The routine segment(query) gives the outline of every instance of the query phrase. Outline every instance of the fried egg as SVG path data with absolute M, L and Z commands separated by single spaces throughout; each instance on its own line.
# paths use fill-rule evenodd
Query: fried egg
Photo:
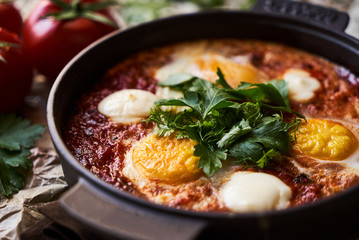
M 298 130 L 297 139 L 295 146 L 308 156 L 313 157 L 320 159 L 337 161 L 346 159 L 357 149 L 358 143 L 357 139 L 353 133 L 348 129 L 341 124 L 332 121 L 320 119 L 310 119 L 305 123 L 301 124 Z
M 312 77 L 309 73 L 304 70 L 300 69 L 289 69 L 287 70 L 286 70 L 282 77 L 288 84 L 288 87 L 289 97 L 294 100 L 299 102 L 303 102 L 311 100 L 315 95 L 315 92 L 319 89 L 320 89 L 321 84 L 320 83 L 317 79 Z
M 215 203 L 234 212 L 266 211 L 286 208 L 289 204 L 292 192 L 289 186 L 276 176 L 264 173 L 231 170 L 221 174 L 217 173 L 211 178 L 207 177 L 198 167 L 199 157 L 194 156 L 194 147 L 196 143 L 190 139 L 178 139 L 172 136 L 158 137 L 152 131 L 148 136 L 133 144 L 131 149 L 125 154 L 123 173 L 147 198 L 156 203 L 163 204 L 176 203 L 191 196 L 192 186 L 210 184 L 212 189 L 212 196 L 204 196 L 196 201 L 191 209 L 198 210 L 204 210 Z M 321 163 L 334 162 L 347 166 L 347 175 L 352 174 L 349 169 L 359 175 L 359 170 L 358 134 L 355 126 L 337 121 L 325 119 L 308 119 L 308 122 L 301 124 L 298 130 L 296 142 L 293 147 L 314 161 Z M 163 97 L 180 96 L 166 88 L 159 88 L 157 94 L 141 90 L 121 90 L 110 95 L 99 104 L 99 111 L 112 121 L 126 123 L 146 119 L 154 102 Z M 306 169 L 302 169 L 305 173 L 312 174 Z
M 201 184 L 206 182 L 212 184 L 212 195 L 196 201 L 196 206 L 192 209 L 199 210 L 206 209 L 207 203 L 214 202 L 234 212 L 241 212 L 262 211 L 283 209 L 288 206 L 292 193 L 291 189 L 279 178 L 270 174 L 244 171 L 225 171 L 209 178 L 198 168 L 199 158 L 193 155 L 195 142 L 189 139 L 179 140 L 173 137 L 158 137 L 154 134 L 150 134 L 135 144 L 125 157 L 125 166 L 123 172 L 148 198 L 157 203 L 176 202 L 180 199 L 187 198 L 191 188 L 192 184 L 201 182 Z M 297 134 L 297 142 L 292 146 L 313 161 L 322 164 L 334 162 L 346 167 L 344 173 L 340 173 L 344 178 L 355 174 L 359 175 L 359 168 L 358 133 L 357 126 L 343 121 L 327 119 L 309 119 L 306 123 L 302 123 Z M 161 188 L 161 192 L 153 194 L 154 185 Z M 307 169 L 302 170 L 310 176 L 311 172 Z
M 181 97 L 182 93 L 171 89 L 167 87 L 158 87 L 156 94 L 147 91 L 135 89 L 126 89 L 117 91 L 111 94 L 106 97 L 99 103 L 98 107 L 98 111 L 110 119 L 110 121 L 117 123 L 128 124 L 135 123 L 147 118 L 150 114 L 151 109 L 156 101 L 160 99 L 177 98 Z M 183 109 L 185 107 L 173 107 L 174 112 L 175 111 Z
M 289 201 L 292 195 L 291 189 L 282 181 L 278 178 L 270 174 L 254 172 L 241 171 L 233 174 L 228 182 L 223 185 L 220 190 L 220 195 L 223 200 L 225 205 L 231 210 L 236 212 L 265 211 L 276 209 L 284 209 L 289 205 Z
M 122 173 L 147 199 L 156 203 L 176 206 L 184 201 L 192 201 L 190 205 L 191 210 L 207 211 L 210 206 L 216 205 L 216 209 L 224 209 L 234 212 L 266 211 L 288 208 L 293 193 L 290 187 L 278 177 L 266 173 L 252 172 L 234 167 L 224 168 L 211 177 L 207 177 L 198 167 L 199 157 L 194 156 L 195 142 L 190 139 L 178 139 L 172 136 L 157 137 L 154 128 L 148 135 L 141 139 L 132 143 L 130 148 L 125 155 Z M 318 164 L 336 163 L 346 168 L 340 174 L 350 176 L 354 174 L 359 175 L 358 126 L 341 120 L 331 119 L 310 119 L 300 125 L 293 148 L 303 156 L 305 160 Z M 210 81 L 215 82 L 217 78 L 217 68 L 221 69 L 230 85 L 235 88 L 242 82 L 259 83 L 268 81 L 268 77 L 250 63 L 249 57 L 244 55 L 229 57 L 207 49 L 207 44 L 203 41 L 190 44 L 180 44 L 176 46 L 170 62 L 162 66 L 155 71 L 154 78 L 160 81 L 166 80 L 170 74 L 185 72 Z M 106 116 L 113 122 L 124 124 L 130 124 L 146 119 L 149 115 L 151 109 L 156 101 L 163 98 L 175 98 L 182 97 L 181 93 L 166 87 L 158 87 L 155 94 L 146 91 L 132 89 L 121 90 L 110 95 L 101 101 L 98 107 L 99 112 Z M 321 82 L 302 69 L 290 68 L 282 73 L 282 78 L 288 83 L 289 97 L 292 101 L 303 103 L 307 102 L 315 97 L 315 93 L 322 87 Z M 295 165 L 300 171 L 312 176 L 312 170 L 294 158 Z
M 306 123 L 301 124 L 296 135 L 296 143 L 292 146 L 301 152 L 305 155 L 310 157 L 314 161 L 321 163 L 336 163 L 345 166 L 348 173 L 354 172 L 359 176 L 359 151 L 358 146 L 359 126 L 342 120 L 326 119 L 308 119 Z
M 175 207 L 186 199 L 197 198 L 190 205 L 192 210 L 204 211 L 209 209 L 209 207 L 217 206 L 222 207 L 222 202 L 218 200 L 218 194 L 216 189 L 211 189 L 211 194 L 207 196 L 197 192 L 200 189 L 206 189 L 210 181 L 198 167 L 199 157 L 193 156 L 195 142 L 190 139 L 178 139 L 172 136 L 164 137 L 158 137 L 154 134 L 151 134 L 135 143 L 125 156 L 124 167 L 122 172 L 146 198 L 155 203 L 169 205 Z
M 213 184 L 212 195 L 208 196 L 196 201 L 195 210 L 199 210 L 206 209 L 208 203 L 215 201 L 220 205 L 225 207 L 234 212 L 267 211 L 265 210 L 282 209 L 288 206 L 292 193 L 290 187 L 277 177 L 269 174 L 263 173 L 243 171 L 237 172 L 229 167 L 221 173 L 217 173 L 211 178 L 206 177 L 198 167 L 199 158 L 193 155 L 195 142 L 190 139 L 177 139 L 171 136 L 167 137 L 158 137 L 153 134 L 137 142 L 125 156 L 125 166 L 123 170 L 123 174 L 132 181 L 143 194 L 156 203 L 171 202 L 175 202 L 191 194 L 191 188 L 193 183 L 201 184 L 208 183 Z M 161 191 L 153 195 L 154 189 L 160 187 Z
M 171 74 L 178 73 L 189 73 L 195 76 L 214 82 L 218 79 L 217 72 L 217 68 L 220 68 L 229 84 L 235 88 L 242 82 L 258 83 L 268 81 L 267 76 L 250 64 L 248 56 L 236 56 L 229 58 L 207 50 L 205 41 L 201 41 L 196 43 L 181 45 L 177 46 L 175 52 L 172 56 L 173 60 L 170 63 L 166 64 L 157 70 L 154 77 L 160 82 L 166 80 Z M 111 94 L 102 100 L 98 107 L 99 112 L 106 116 L 113 122 L 129 124 L 137 122 L 149 116 L 151 107 L 155 104 L 153 103 L 159 99 L 178 98 L 183 96 L 181 92 L 173 90 L 168 87 L 162 87 L 158 86 L 155 94 L 143 90 L 133 89 L 129 89 L 121 90 Z M 177 111 L 183 109 L 183 107 L 176 107 L 172 110 Z
M 217 68 L 220 68 L 230 86 L 236 88 L 242 82 L 258 83 L 267 81 L 268 79 L 265 74 L 254 67 L 250 62 L 248 56 L 239 56 L 227 57 L 215 52 L 209 51 L 206 47 L 206 42 L 197 42 L 191 44 L 181 45 L 177 46 L 175 52 L 172 56 L 172 61 L 169 63 L 163 66 L 156 71 L 155 78 L 161 81 L 167 80 L 168 76 L 174 73 L 188 73 L 200 78 L 214 82 L 218 79 L 217 72 Z
M 159 97 L 147 91 L 134 89 L 125 89 L 113 93 L 106 97 L 99 103 L 98 107 L 98 111 L 107 117 L 114 122 L 126 123 L 130 123 L 137 122 L 149 116 L 150 110 Z
M 186 182 L 197 179 L 202 175 L 202 171 L 199 170 L 198 165 L 199 157 L 193 156 L 195 142 L 190 139 L 178 139 L 173 136 L 165 137 L 158 137 L 153 134 L 143 139 L 136 145 L 135 145 L 126 158 L 126 165 L 124 171 L 127 176 L 131 179 L 138 182 L 140 178 L 161 183 L 176 184 Z M 133 175 L 134 171 L 137 174 Z

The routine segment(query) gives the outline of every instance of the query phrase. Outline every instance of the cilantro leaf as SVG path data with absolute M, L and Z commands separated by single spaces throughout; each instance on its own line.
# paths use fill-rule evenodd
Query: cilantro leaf
M 187 125 L 192 124 L 193 124 L 191 117 L 190 118 L 191 113 L 186 111 L 177 114 L 171 111 L 166 111 L 157 106 L 156 108 L 152 109 L 151 108 L 150 116 L 147 120 L 147 121 L 151 121 L 157 124 L 158 128 L 156 134 L 160 136 L 168 136 L 176 131 L 177 131 L 177 135 L 183 138 L 188 136 L 182 131 L 186 128 Z
M 231 99 L 241 101 L 259 102 L 266 97 L 266 96 L 262 90 L 254 85 L 255 84 L 245 82 L 241 82 L 241 84 L 236 88 L 238 89 L 229 90 L 231 89 L 225 89 L 225 90 L 230 97 Z
M 262 124 L 252 130 L 252 135 L 249 141 L 254 142 L 261 143 L 265 148 L 270 149 L 275 149 L 281 152 L 282 153 L 286 153 L 288 152 L 289 144 L 288 138 L 289 138 L 287 131 L 288 131 L 287 127 L 288 127 L 287 123 L 284 122 L 280 120 L 276 120 L 266 123 L 267 124 Z
M 267 104 L 263 104 L 262 102 L 261 106 L 267 109 L 277 112 L 285 112 L 294 114 L 298 117 L 304 119 L 305 119 L 305 116 L 300 113 L 297 112 L 293 110 L 289 107 L 273 106 Z
M 283 88 L 287 89 L 287 83 L 283 80 L 278 81 L 274 80 L 266 84 L 253 84 L 253 86 L 255 86 L 262 90 L 262 91 L 266 96 L 266 97 L 280 106 L 290 107 L 289 106 L 288 93 L 283 95 L 281 94 L 284 92 Z M 289 91 L 284 91 L 287 92 Z
M 217 68 L 217 74 L 219 78 L 216 81 L 217 84 L 222 86 L 225 89 L 229 89 L 233 90 L 233 89 L 226 81 L 224 75 L 220 69 L 221 68 Z
M 271 117 L 267 117 L 263 118 L 261 123 L 253 129 L 249 135 L 246 135 L 247 137 L 236 143 L 234 145 L 230 150 L 230 155 L 235 158 L 239 162 L 243 162 L 248 161 L 254 163 L 258 163 L 259 167 L 266 165 L 264 162 L 267 162 L 270 157 L 278 154 L 268 154 L 271 153 L 278 152 L 284 154 L 288 152 L 289 146 L 289 137 L 287 132 L 288 130 L 288 124 L 278 119 L 278 116 Z
M 18 192 L 21 188 L 23 188 L 25 183 L 25 179 L 24 175 L 18 172 L 17 169 L 7 165 L 3 158 L 0 157 L 0 194 L 3 196 L 10 196 L 14 193 Z
M 234 103 L 227 101 L 227 95 L 220 89 L 208 88 L 206 94 L 203 95 L 203 119 L 205 119 L 209 113 L 213 110 L 215 110 L 228 107 L 232 105 Z
M 263 147 L 259 144 L 255 142 L 251 141 L 249 141 L 250 137 L 246 137 L 235 143 L 229 150 L 230 156 L 234 157 L 236 159 L 233 161 L 243 164 L 247 165 L 247 162 L 255 163 L 262 157 L 263 153 Z
M 245 82 L 241 82 L 241 83 L 236 90 L 226 88 L 227 93 L 232 96 L 232 100 L 239 100 L 248 99 L 252 102 L 270 103 L 271 101 L 277 104 L 277 106 L 286 107 L 290 108 L 288 97 L 288 90 L 287 83 L 283 80 L 273 80 L 265 84 L 262 83 L 258 84 L 254 84 Z
M 220 148 L 227 148 L 234 142 L 245 134 L 252 131 L 252 129 L 249 124 L 248 120 L 242 119 L 240 123 L 239 124 L 234 126 L 230 129 L 228 133 L 227 133 L 217 142 L 217 146 Z
M 245 120 L 246 118 L 250 126 L 254 126 L 262 119 L 263 115 L 260 111 L 260 108 L 258 104 L 255 104 L 250 102 L 246 102 L 241 104 L 238 106 L 238 111 L 240 111 L 243 113 Z
M 254 165 L 262 168 L 268 165 L 271 159 L 288 152 L 290 142 L 295 140 L 295 134 L 304 116 L 292 110 L 289 105 L 287 83 L 282 80 L 274 80 L 267 83 L 254 84 L 243 82 L 234 90 L 226 81 L 221 69 L 217 69 L 218 79 L 215 84 L 185 73 L 172 75 L 159 85 L 171 87 L 183 92 L 184 96 L 178 99 L 158 100 L 147 121 L 153 121 L 158 125 L 158 136 L 168 136 L 174 133 L 177 138 L 188 137 L 196 142 L 194 155 L 200 157 L 199 166 L 209 177 L 222 166 L 222 161 L 228 157 L 239 164 L 248 165 Z M 186 110 L 175 112 L 162 110 L 160 106 L 187 106 Z M 283 112 L 296 115 L 287 122 L 283 121 Z
M 13 114 L 8 115 L 0 114 L 0 195 L 8 197 L 22 189 L 25 183 L 27 172 L 32 166 L 31 160 L 27 158 L 30 154 L 29 149 L 34 145 L 34 141 L 39 138 L 46 128 L 40 125 L 31 125 L 29 121 L 18 117 Z
M 199 114 L 203 120 L 204 120 L 211 111 L 231 106 L 234 103 L 227 101 L 227 94 L 218 87 L 207 81 L 200 79 L 196 79 L 193 83 L 189 90 L 184 92 L 184 97 L 178 99 L 160 100 L 156 102 L 157 105 L 162 106 L 185 106 L 189 107 Z M 170 86 L 163 83 L 162 82 L 162 86 Z M 179 86 L 177 85 L 170 85 L 171 86 Z M 174 82 L 169 81 L 171 84 Z M 181 73 L 180 76 L 184 76 Z
M 279 101 L 281 101 L 283 100 L 284 105 L 288 107 L 290 107 L 288 96 L 288 83 L 286 81 L 282 80 L 273 80 L 269 82 L 277 89 L 277 91 L 280 93 L 282 100 Z
M 268 165 L 268 161 L 273 158 L 280 156 L 280 152 L 277 151 L 273 149 L 271 149 L 269 150 L 263 154 L 263 155 L 256 163 L 258 167 L 263 168 L 267 165 Z
M 40 125 L 30 125 L 30 121 L 19 118 L 12 114 L 10 115 L 0 114 L 0 148 L 4 148 L 10 150 L 20 150 L 21 147 L 26 147 L 26 148 L 30 147 L 34 144 L 34 140 L 43 133 L 44 127 Z
M 0 159 L 0 194 L 3 196 L 9 196 L 13 193 L 17 192 L 19 188 L 20 188 L 24 185 L 21 183 L 20 179 L 23 179 L 21 175 L 17 174 L 14 170 L 10 168 L 4 163 L 2 159 Z M 15 179 L 17 180 L 12 183 L 10 181 L 10 179 Z
M 200 157 L 199 163 L 198 167 L 203 169 L 203 170 L 208 176 L 212 176 L 214 172 L 221 168 L 222 166 L 222 162 L 220 161 L 226 160 L 227 157 L 226 150 L 217 149 L 213 149 L 204 144 L 197 144 L 195 147 L 194 155 Z
M 188 83 L 190 84 L 186 85 L 183 85 L 185 92 L 188 91 L 201 93 L 201 95 L 206 94 L 206 91 L 209 89 L 220 89 L 219 87 L 214 84 L 210 82 L 199 78 L 195 78 L 194 81 Z
M 19 151 L 11 151 L 4 149 L 0 149 L 0 157 L 8 166 L 16 168 L 17 167 L 21 167 L 25 169 L 28 169 L 33 166 L 32 165 L 31 161 L 28 161 L 26 157 L 30 155 L 30 151 L 27 149 L 22 149 Z
M 176 86 L 181 85 L 188 82 L 192 80 L 194 80 L 195 77 L 193 75 L 185 73 L 180 73 L 178 74 L 173 74 L 169 75 L 169 77 L 164 81 L 158 83 L 159 86 L 167 86 L 172 87 Z
M 199 100 L 199 96 L 198 93 L 194 92 L 186 92 L 183 98 L 175 99 L 164 100 L 160 100 L 155 102 L 158 106 L 185 106 L 189 107 L 193 110 L 200 116 L 202 116 L 202 112 L 201 107 Z

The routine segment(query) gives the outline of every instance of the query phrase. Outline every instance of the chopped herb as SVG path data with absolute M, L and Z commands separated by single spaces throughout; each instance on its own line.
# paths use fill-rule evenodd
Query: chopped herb
M 32 166 L 31 160 L 27 158 L 30 154 L 30 148 L 34 145 L 34 141 L 39 138 L 46 128 L 41 125 L 31 125 L 29 121 L 18 117 L 12 114 L 10 115 L 0 114 L 0 195 L 3 196 L 8 197 L 17 192 L 24 187 L 27 172 Z
M 165 81 L 160 83 L 161 86 L 167 86 L 183 92 L 183 97 L 176 99 L 162 99 L 156 102 L 147 121 L 152 121 L 158 125 L 157 136 L 167 136 L 174 133 L 178 139 L 187 137 L 197 142 L 195 148 L 194 155 L 200 157 L 199 166 L 209 176 L 222 167 L 222 161 L 229 159 L 239 164 L 256 166 L 262 168 L 267 166 L 271 160 L 289 152 L 290 141 L 295 141 L 295 136 L 300 122 L 306 118 L 290 108 L 288 97 L 288 88 L 286 82 L 282 80 L 274 80 L 267 83 L 254 84 L 243 82 L 235 90 L 227 83 L 222 72 L 218 69 L 218 80 L 214 83 L 184 73 L 172 75 Z M 162 109 L 162 106 L 185 106 L 184 110 L 177 112 Z M 284 112 L 289 115 L 288 120 L 284 121 L 283 116 Z

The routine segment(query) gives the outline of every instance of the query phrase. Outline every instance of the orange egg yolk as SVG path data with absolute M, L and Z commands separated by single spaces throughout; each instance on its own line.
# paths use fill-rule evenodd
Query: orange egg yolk
M 198 167 L 199 156 L 198 158 L 193 155 L 195 143 L 193 140 L 187 138 L 185 139 L 178 139 L 174 137 L 159 137 L 152 135 L 140 142 L 133 150 L 132 157 L 133 164 L 139 173 L 145 178 L 161 182 L 174 184 L 175 183 L 181 183 L 197 179 L 201 176 L 202 172 Z
M 214 83 L 218 79 L 217 72 L 217 68 L 220 68 L 226 80 L 231 87 L 236 88 L 241 84 L 241 82 L 257 83 L 261 82 L 261 77 L 259 71 L 249 64 L 240 64 L 232 61 L 226 58 L 222 57 L 213 54 L 208 56 L 204 59 L 205 58 L 200 58 L 196 60 L 196 64 L 198 65 L 201 70 L 204 70 L 203 76 L 201 77 Z M 207 71 L 207 74 L 204 72 Z
M 338 123 L 331 121 L 319 119 L 309 119 L 307 123 L 302 123 L 299 128 L 299 133 L 297 133 L 297 141 L 294 147 L 298 149 L 308 156 L 318 158 L 324 160 L 344 160 L 349 156 L 357 149 L 358 145 L 358 141 L 354 134 L 348 129 L 342 125 Z

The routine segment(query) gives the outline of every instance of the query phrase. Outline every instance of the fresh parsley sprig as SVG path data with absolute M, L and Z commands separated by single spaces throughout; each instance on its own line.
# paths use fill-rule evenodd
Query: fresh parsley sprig
M 24 187 L 27 172 L 32 166 L 32 162 L 28 157 L 30 154 L 30 148 L 34 145 L 34 141 L 41 136 L 45 129 L 44 126 L 35 124 L 31 125 L 29 121 L 16 116 L 13 114 L 6 115 L 0 113 L 0 195 L 3 196 L 8 197 L 17 192 Z
M 215 84 L 185 73 L 171 75 L 167 80 L 158 84 L 173 88 L 184 93 L 183 97 L 178 99 L 162 99 L 156 102 L 147 121 L 155 122 L 158 127 L 157 136 L 166 136 L 174 134 L 179 138 L 189 137 L 198 143 L 195 147 L 194 155 L 200 157 L 199 166 L 209 176 L 222 167 L 222 161 L 229 159 L 244 165 L 254 165 L 262 168 L 268 165 L 270 160 L 288 152 L 291 141 L 295 140 L 295 136 L 300 122 L 306 118 L 291 109 L 289 104 L 287 83 L 282 80 L 274 80 L 267 83 L 254 84 L 242 82 L 235 90 L 227 83 L 220 69 L 217 70 L 218 79 Z M 176 106 L 187 107 L 182 111 L 164 110 L 163 106 Z M 283 112 L 293 116 L 287 121 L 283 121 Z

